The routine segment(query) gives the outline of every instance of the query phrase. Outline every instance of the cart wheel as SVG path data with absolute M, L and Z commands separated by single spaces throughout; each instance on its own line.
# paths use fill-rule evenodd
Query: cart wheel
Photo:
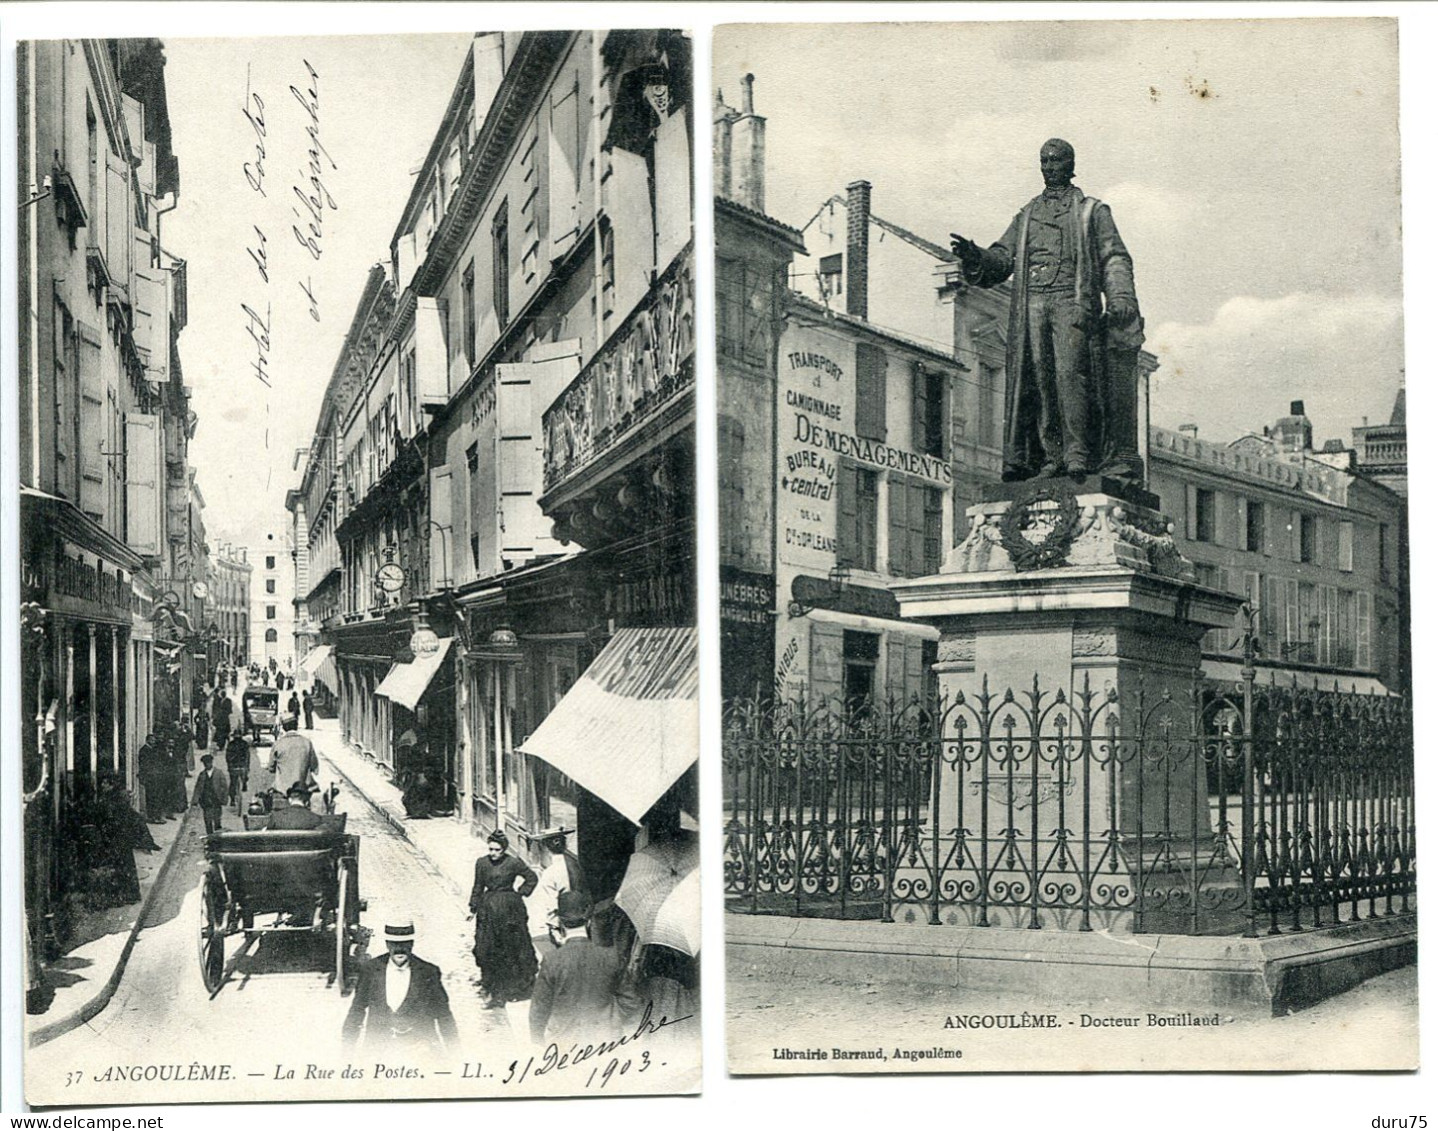
M 352 879 L 350 867 L 341 864 L 334 926 L 335 934 L 335 981 L 342 996 L 345 991 L 347 959 L 350 940 L 349 920 L 351 912 L 351 904 L 355 897 L 351 887 Z
M 201 904 L 201 920 L 199 936 L 199 958 L 202 979 L 206 989 L 212 994 L 217 992 L 223 981 L 225 962 L 225 954 L 223 913 L 219 905 L 219 896 L 211 875 L 207 874 L 202 879 L 200 896 Z

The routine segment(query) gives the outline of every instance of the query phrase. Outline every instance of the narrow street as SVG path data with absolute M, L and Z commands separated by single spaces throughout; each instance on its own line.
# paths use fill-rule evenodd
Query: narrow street
M 204 824 L 193 813 L 169 872 L 156 896 L 113 1000 L 88 1023 L 27 1053 L 36 1079 L 63 1079 L 67 1066 L 224 1060 L 245 1076 L 274 1075 L 276 1060 L 292 1063 L 299 1047 L 309 1059 L 342 1063 L 341 1029 L 351 998 L 334 987 L 332 936 L 268 936 L 245 947 L 242 934 L 226 939 L 227 980 L 212 1000 L 201 981 L 197 944 L 201 919 L 198 885 L 204 868 Z M 386 911 L 413 914 L 418 934 L 416 954 L 440 967 L 459 1031 L 463 1059 L 507 1062 L 529 1045 L 511 1034 L 527 1028 L 527 1004 L 511 1006 L 507 1014 L 481 1008 L 477 972 L 470 954 L 472 930 L 464 900 L 415 847 L 398 834 L 366 799 L 347 787 L 330 754 L 340 740 L 337 729 L 323 727 L 309 733 L 321 758 L 320 785 L 340 784 L 336 810 L 348 814 L 347 831 L 360 834 L 360 895 L 369 905 L 361 916 L 370 955 L 385 952 L 380 936 Z M 237 813 L 225 810 L 226 829 L 242 827 Z M 292 1036 L 297 1025 L 309 1034 L 301 1045 Z

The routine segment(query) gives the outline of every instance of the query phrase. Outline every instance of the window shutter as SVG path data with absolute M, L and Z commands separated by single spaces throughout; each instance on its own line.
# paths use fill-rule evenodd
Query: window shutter
M 929 406 L 927 397 L 928 389 L 928 375 L 922 363 L 914 362 L 911 365 L 911 429 L 909 447 L 913 452 L 928 452 L 928 424 Z
M 132 241 L 132 212 L 129 193 L 130 185 L 129 167 L 124 159 L 107 151 L 105 155 L 107 169 L 105 258 L 110 274 L 119 287 L 128 288 L 130 284 L 130 256 Z
M 1184 487 L 1183 516 L 1183 536 L 1191 542 L 1196 541 L 1198 537 L 1198 488 L 1191 483 L 1186 483 Z
M 454 550 L 454 535 L 452 517 L 452 477 L 451 470 L 447 465 L 430 469 L 430 571 L 431 583 L 437 587 L 451 587 L 454 583 L 450 560 Z
M 157 557 L 161 551 L 161 503 L 162 463 L 160 419 L 157 415 L 129 413 L 125 423 L 126 449 L 126 502 L 127 518 L 126 541 L 138 554 Z
M 857 479 L 857 468 L 848 462 L 841 462 L 838 469 L 837 500 L 838 516 L 837 547 L 840 560 L 852 566 L 857 566 L 859 562 Z
M 1299 511 L 1290 511 L 1290 549 L 1291 559 L 1296 562 L 1302 562 L 1302 517 Z
M 911 576 L 923 576 L 927 571 L 925 567 L 925 548 L 926 492 L 924 487 L 917 482 L 909 481 L 906 485 L 907 503 L 907 530 L 908 544 L 907 563 Z
M 907 698 L 905 653 L 907 636 L 896 633 L 886 635 L 885 646 L 885 694 L 896 706 L 901 705 Z
M 1234 537 L 1232 545 L 1242 550 L 1248 550 L 1248 501 L 1243 496 L 1234 496 Z
M 905 480 L 892 476 L 888 482 L 888 569 L 891 574 L 901 577 L 910 576 L 909 541 L 908 537 L 909 521 L 907 515 L 908 497 Z
M 886 440 L 886 356 L 882 350 L 868 343 L 861 342 L 856 345 L 856 403 L 855 430 L 861 437 L 882 441 Z
M 102 370 L 101 338 L 97 331 L 83 322 L 76 322 L 80 399 L 77 407 L 79 426 L 79 504 L 82 511 L 99 521 L 105 520 L 105 469 L 106 399 Z
M 1352 572 L 1354 568 L 1354 524 L 1350 521 L 1340 521 L 1338 528 L 1338 569 L 1347 572 Z
M 811 703 L 818 703 L 827 701 L 837 705 L 843 694 L 843 630 L 841 626 L 818 621 L 811 621 L 809 640 L 809 695 Z

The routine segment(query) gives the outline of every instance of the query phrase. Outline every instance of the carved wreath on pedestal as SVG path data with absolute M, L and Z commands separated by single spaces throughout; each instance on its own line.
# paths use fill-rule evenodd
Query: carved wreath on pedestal
M 1015 499 L 999 519 L 1000 542 L 1017 571 L 1056 567 L 1064 564 L 1075 539 L 1080 518 L 1080 511 L 1074 495 L 1040 481 Z M 1024 532 L 1045 522 L 1050 522 L 1048 533 L 1040 540 L 1032 540 Z M 1035 505 L 1044 502 L 1053 503 L 1056 509 L 1042 512 L 1042 519 L 1035 511 Z

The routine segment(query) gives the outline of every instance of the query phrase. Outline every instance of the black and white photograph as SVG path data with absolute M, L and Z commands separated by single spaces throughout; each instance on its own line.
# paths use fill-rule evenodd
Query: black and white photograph
M 698 710 L 696 579 L 693 34 L 677 29 L 350 34 L 337 18 L 329 35 L 281 37 L 282 19 L 253 24 L 274 38 L 83 37 L 84 21 L 16 45 L 17 296 L 18 396 L 2 409 L 17 425 L 19 564 L 18 667 L 6 672 L 8 781 L 21 786 L 23 906 L 24 1101 L 36 1106 L 694 1093 L 700 1084 Z
M 727 1067 L 735 1074 L 1410 1069 L 1417 1067 L 1416 844 L 1399 163 L 1398 20 L 1362 19 L 720 25 L 714 32 L 712 83 Z

